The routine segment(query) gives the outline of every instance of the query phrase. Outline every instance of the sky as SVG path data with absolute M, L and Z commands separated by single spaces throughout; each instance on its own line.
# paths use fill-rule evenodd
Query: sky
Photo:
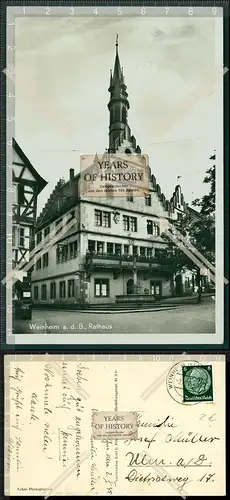
M 15 40 L 15 72 L 16 76 L 15 91 L 15 138 L 38 172 L 49 183 L 38 198 L 38 215 L 42 209 L 59 178 L 69 179 L 69 168 L 74 168 L 77 174 L 80 166 L 80 154 L 95 153 L 102 154 L 108 146 L 109 113 L 107 106 L 109 99 L 109 70 L 114 66 L 116 33 L 119 35 L 119 53 L 129 96 L 130 108 L 128 115 L 128 123 L 143 153 L 149 154 L 151 169 L 167 199 L 171 197 L 179 175 L 186 202 L 191 203 L 192 199 L 202 196 L 208 190 L 203 181 L 206 169 L 212 166 L 209 157 L 219 145 L 222 132 L 216 118 L 222 105 L 222 99 L 220 91 L 221 83 L 215 83 L 216 67 L 221 67 L 221 57 L 215 24 L 216 18 L 177 17 L 172 18 L 148 17 L 112 18 L 42 17 L 17 17 L 16 21 Z

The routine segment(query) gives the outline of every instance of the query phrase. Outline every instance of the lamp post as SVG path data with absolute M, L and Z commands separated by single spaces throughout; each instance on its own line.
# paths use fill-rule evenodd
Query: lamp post
M 133 293 L 136 294 L 137 294 L 137 272 L 136 261 L 136 257 L 133 252 L 134 248 L 134 242 L 132 238 L 131 238 L 127 241 L 129 241 L 129 244 L 132 248 L 132 262 L 133 280 Z
M 80 280 L 80 285 L 79 283 L 80 288 L 79 293 L 79 301 L 81 306 L 84 306 L 85 304 L 86 287 L 85 284 L 86 282 L 84 278 L 85 278 L 85 274 L 84 270 L 79 270 L 75 272 L 76 278 Z

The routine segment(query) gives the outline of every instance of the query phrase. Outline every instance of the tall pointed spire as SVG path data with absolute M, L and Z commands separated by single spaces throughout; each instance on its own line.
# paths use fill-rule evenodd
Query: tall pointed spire
M 119 38 L 117 33 L 116 36 L 116 54 L 118 54 L 118 38 Z
M 114 66 L 113 79 L 114 83 L 119 82 L 122 80 L 122 73 L 119 56 L 118 49 L 118 33 L 116 36 L 116 51 L 115 62 Z
M 113 73 L 110 71 L 110 84 L 109 88 L 110 96 L 110 100 L 108 104 L 108 108 L 110 113 L 109 138 L 109 152 L 116 152 L 124 143 L 125 151 L 130 152 L 128 154 L 135 152 L 139 154 L 140 147 L 136 145 L 135 137 L 131 135 L 131 131 L 128 122 L 128 115 L 129 105 L 127 89 L 124 80 L 123 66 L 121 69 L 121 66 L 119 56 L 118 35 L 117 33 L 115 44 L 115 60 Z

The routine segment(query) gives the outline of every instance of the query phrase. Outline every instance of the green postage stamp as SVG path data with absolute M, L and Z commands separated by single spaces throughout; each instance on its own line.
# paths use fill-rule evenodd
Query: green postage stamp
M 182 369 L 183 398 L 183 402 L 189 402 L 198 401 L 202 402 L 213 401 L 213 388 L 212 365 L 205 365 L 199 366 L 195 365 L 193 366 L 183 366 Z

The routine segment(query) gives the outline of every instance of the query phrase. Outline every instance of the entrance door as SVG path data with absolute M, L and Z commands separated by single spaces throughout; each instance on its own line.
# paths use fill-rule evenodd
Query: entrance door
M 183 288 L 182 279 L 181 275 L 177 275 L 175 278 L 175 292 L 177 296 L 181 296 L 183 293 Z
M 127 295 L 135 293 L 134 292 L 134 283 L 133 279 L 129 279 L 127 282 Z
M 162 293 L 162 282 L 160 281 L 150 281 L 150 291 L 151 295 L 152 295 L 156 296 L 161 297 Z

